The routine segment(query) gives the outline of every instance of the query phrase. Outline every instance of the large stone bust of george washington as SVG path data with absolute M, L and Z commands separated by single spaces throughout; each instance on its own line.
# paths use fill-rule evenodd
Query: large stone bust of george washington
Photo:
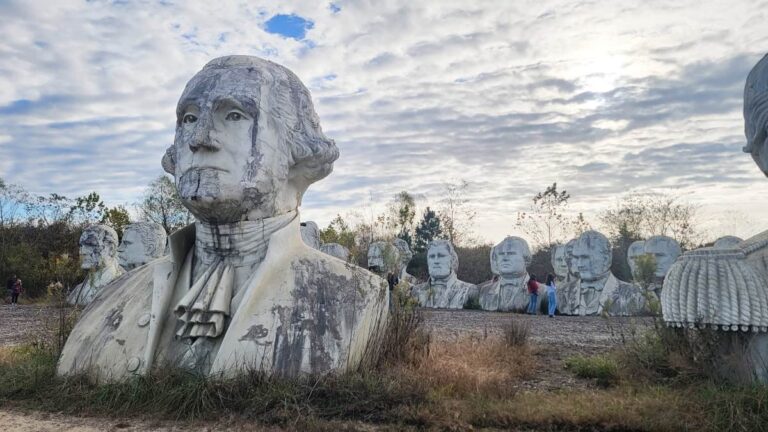
M 189 81 L 177 105 L 175 144 L 167 150 L 161 166 L 173 176 L 183 203 L 198 221 L 170 236 L 170 254 L 133 271 L 104 288 L 85 311 L 68 339 L 57 368 L 60 375 L 84 372 L 108 381 L 147 372 L 154 367 L 173 366 L 211 375 L 228 375 L 255 368 L 287 375 L 344 370 L 358 365 L 387 316 L 387 283 L 378 276 L 325 255 L 301 242 L 298 207 L 308 186 L 328 175 L 339 153 L 335 143 L 323 134 L 308 91 L 291 71 L 270 61 L 248 56 L 228 56 L 211 61 Z

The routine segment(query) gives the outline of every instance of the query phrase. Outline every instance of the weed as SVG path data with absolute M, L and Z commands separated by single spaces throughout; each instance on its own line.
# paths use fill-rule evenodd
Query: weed
M 510 318 L 503 326 L 502 330 L 503 332 L 503 340 L 508 346 L 515 347 L 521 347 L 527 345 L 530 334 L 530 327 L 527 322 Z
M 605 387 L 611 386 L 617 384 L 619 380 L 619 369 L 618 364 L 613 358 L 603 355 L 601 356 L 590 356 L 592 357 L 579 356 L 571 357 L 565 360 L 565 368 L 571 371 L 580 378 L 595 379 L 600 386 Z

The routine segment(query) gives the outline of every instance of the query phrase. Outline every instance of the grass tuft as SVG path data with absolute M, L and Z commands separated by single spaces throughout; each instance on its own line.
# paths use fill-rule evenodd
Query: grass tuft
M 619 381 L 619 366 L 615 359 L 608 356 L 603 355 L 601 356 L 590 356 L 592 357 L 579 356 L 571 357 L 565 360 L 565 368 L 573 372 L 577 377 L 589 379 L 595 379 L 600 386 L 605 387 L 616 385 Z
M 529 324 L 525 321 L 517 320 L 511 317 L 508 322 L 504 324 L 502 329 L 504 342 L 511 347 L 522 347 L 527 345 L 530 334 L 530 329 Z

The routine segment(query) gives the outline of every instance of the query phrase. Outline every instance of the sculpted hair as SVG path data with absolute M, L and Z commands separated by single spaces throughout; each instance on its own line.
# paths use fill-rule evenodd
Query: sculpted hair
M 180 102 L 195 92 L 214 86 L 220 75 L 227 73 L 237 73 L 241 87 L 237 88 L 234 97 L 242 103 L 246 112 L 254 118 L 254 127 L 251 144 L 255 146 L 260 125 L 259 118 L 266 115 L 269 126 L 280 129 L 282 133 L 276 135 L 285 140 L 281 144 L 290 147 L 291 167 L 289 175 L 291 178 L 302 177 L 309 185 L 331 174 L 333 163 L 339 156 L 339 151 L 333 140 L 326 137 L 321 129 L 319 119 L 314 109 L 309 91 L 289 69 L 275 63 L 253 56 L 227 56 L 214 59 L 205 65 L 190 81 L 183 92 Z M 171 174 L 175 174 L 176 150 L 174 146 L 168 148 L 162 162 L 163 168 Z M 177 113 L 177 134 L 182 113 Z
M 392 243 L 399 252 L 401 261 L 407 263 L 412 259 L 413 255 L 407 242 L 400 238 L 395 238 Z
M 437 239 L 430 242 L 428 246 L 428 251 L 435 247 L 446 247 L 451 256 L 451 267 L 454 273 L 458 270 L 459 263 L 458 256 L 453 246 L 450 241 L 442 239 Z
M 519 237 L 511 236 L 507 236 L 498 244 L 491 248 L 490 255 L 490 260 L 491 270 L 493 274 L 499 274 L 498 266 L 496 262 L 497 254 L 497 250 L 505 244 L 509 242 L 518 244 L 522 252 L 526 267 L 529 266 L 532 261 L 532 255 L 529 247 L 526 241 Z
M 653 236 L 647 239 L 644 244 L 644 252 L 647 253 L 658 245 L 662 245 L 666 249 L 670 250 L 674 255 L 680 255 L 682 252 L 681 248 L 678 242 L 672 238 L 667 236 L 663 236 Z
M 148 257 L 157 258 L 163 255 L 167 240 L 167 235 L 164 228 L 159 224 L 148 222 L 138 222 L 130 224 L 125 227 L 124 234 L 130 231 L 136 232 L 140 235 L 146 256 Z
M 768 54 L 757 63 L 749 73 L 745 84 L 743 113 L 745 122 L 745 133 L 747 140 L 747 146 L 744 147 L 744 151 L 751 154 L 755 149 L 763 145 L 767 137 L 766 127 L 768 126 Z

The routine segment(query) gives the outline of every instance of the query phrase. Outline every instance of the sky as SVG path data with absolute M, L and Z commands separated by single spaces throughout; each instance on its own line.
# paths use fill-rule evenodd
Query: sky
M 470 181 L 466 197 L 477 213 L 473 229 L 482 239 L 498 243 L 506 234 L 521 234 L 514 225 L 517 212 L 528 209 L 532 196 L 554 182 L 571 194 L 571 208 L 596 223 L 597 215 L 629 192 L 665 192 L 698 206 L 701 226 L 711 238 L 728 233 L 746 237 L 768 228 L 761 216 L 767 209 L 768 182 L 744 152 L 742 96 L 746 75 L 768 48 L 768 2 L 750 0 L 638 1 L 607 2 L 552 0 L 520 1 L 280 1 L 0 1 L 0 177 L 37 194 L 57 193 L 74 197 L 96 190 L 108 205 L 130 205 L 139 200 L 148 182 L 162 173 L 160 158 L 173 140 L 176 103 L 187 80 L 212 58 L 233 54 L 256 55 L 289 67 L 310 89 L 324 132 L 337 142 L 341 155 L 329 177 L 311 186 L 301 208 L 302 218 L 325 226 L 333 216 L 383 205 L 402 189 L 418 196 L 421 207 L 438 204 L 444 182 Z

